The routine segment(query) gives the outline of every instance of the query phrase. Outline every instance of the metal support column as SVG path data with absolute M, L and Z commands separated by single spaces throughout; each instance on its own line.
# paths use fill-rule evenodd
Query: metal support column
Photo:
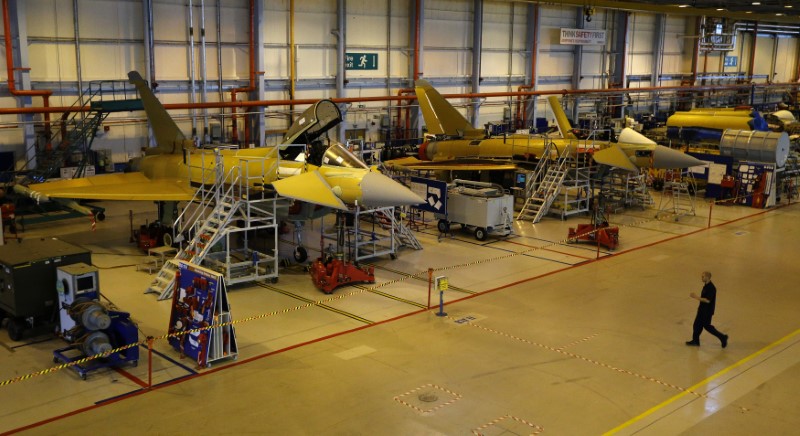
M 657 14 L 654 32 L 653 47 L 652 46 L 653 53 L 651 69 L 650 87 L 656 87 L 660 85 L 660 76 L 662 69 L 664 53 L 664 49 L 666 25 L 666 14 Z M 658 113 L 659 107 L 659 93 L 654 95 L 652 110 L 654 115 Z
M 480 92 L 481 55 L 482 51 L 482 34 L 483 12 L 483 2 L 480 0 L 473 0 L 473 33 L 472 66 L 472 93 L 476 94 Z M 479 125 L 479 118 L 480 98 L 473 98 L 471 118 L 471 123 L 473 127 Z
M 581 89 L 582 62 L 583 52 L 583 45 L 574 45 L 574 57 L 571 83 L 572 89 Z M 585 22 L 584 7 L 577 7 L 576 12 L 575 25 L 577 29 L 585 29 Z M 572 112 L 572 119 L 576 124 L 578 120 L 578 111 L 579 101 L 577 96 L 573 103 Z
M 264 47 L 266 39 L 265 37 L 264 14 L 264 2 L 258 0 L 255 4 L 254 29 L 255 33 L 255 66 L 257 74 L 256 77 L 256 100 L 265 100 L 265 86 L 263 74 L 265 70 Z M 255 110 L 254 120 L 251 124 L 255 130 L 251 136 L 257 141 L 256 146 L 262 146 L 266 143 L 265 106 L 258 106 Z
M 526 45 L 529 61 L 526 66 L 526 76 L 525 83 L 531 85 L 534 90 L 538 89 L 537 65 L 538 55 L 539 28 L 538 24 L 539 8 L 539 4 L 527 4 L 526 21 Z M 525 112 L 528 118 L 524 121 L 526 126 L 535 126 L 537 97 L 533 96 L 527 99 Z
M 346 80 L 345 73 L 346 33 L 346 13 L 345 4 L 346 0 L 337 0 L 337 29 L 333 32 L 337 38 L 337 54 L 336 91 L 337 97 L 342 98 L 346 97 L 344 88 Z M 340 123 L 337 127 L 338 142 L 345 143 L 345 127 L 346 123 Z M 342 118 L 346 118 L 346 111 L 342 110 Z

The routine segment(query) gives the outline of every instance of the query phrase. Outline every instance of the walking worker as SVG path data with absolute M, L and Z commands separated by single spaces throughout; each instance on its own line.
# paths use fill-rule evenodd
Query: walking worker
M 716 287 L 711 281 L 711 273 L 705 270 L 702 274 L 702 280 L 704 285 L 699 296 L 694 292 L 690 293 L 690 297 L 699 301 L 696 317 L 693 326 L 693 333 L 692 340 L 686 342 L 686 346 L 700 346 L 699 338 L 703 329 L 715 336 L 721 341 L 722 348 L 726 348 L 728 341 L 728 335 L 719 332 L 711 323 L 715 311 L 716 295 Z

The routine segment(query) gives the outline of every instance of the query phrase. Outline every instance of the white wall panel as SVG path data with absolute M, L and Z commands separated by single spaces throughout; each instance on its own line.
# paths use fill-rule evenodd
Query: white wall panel
M 782 38 L 778 40 L 778 52 L 777 57 L 778 61 L 775 68 L 776 75 L 773 81 L 780 83 L 792 82 L 797 80 L 798 68 L 798 64 L 800 64 L 800 59 L 798 59 L 798 48 L 799 42 L 798 38 Z
M 26 25 L 29 37 L 39 37 L 50 38 L 54 37 L 73 38 L 74 34 L 73 7 L 72 1 L 46 0 L 30 0 L 25 2 L 25 9 L 27 13 Z
M 772 62 L 774 46 L 776 43 L 775 38 L 768 36 L 758 36 L 756 43 L 756 48 L 754 69 L 753 74 L 756 75 L 765 75 L 769 76 L 771 74 L 773 62 Z M 763 79 L 758 81 L 763 82 Z

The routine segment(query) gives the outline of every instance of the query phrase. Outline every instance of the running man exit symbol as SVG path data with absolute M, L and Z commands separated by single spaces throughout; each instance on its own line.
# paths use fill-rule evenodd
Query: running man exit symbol
M 378 66 L 378 53 L 346 53 L 345 58 L 345 68 L 348 70 L 377 70 Z

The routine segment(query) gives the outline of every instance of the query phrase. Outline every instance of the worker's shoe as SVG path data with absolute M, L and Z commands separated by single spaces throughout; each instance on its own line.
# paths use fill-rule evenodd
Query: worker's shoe
M 699 341 L 697 341 L 691 340 L 684 343 L 688 346 L 698 346 L 700 345 Z
M 722 335 L 721 342 L 721 344 L 722 348 L 726 348 L 727 346 L 729 336 L 727 335 Z

